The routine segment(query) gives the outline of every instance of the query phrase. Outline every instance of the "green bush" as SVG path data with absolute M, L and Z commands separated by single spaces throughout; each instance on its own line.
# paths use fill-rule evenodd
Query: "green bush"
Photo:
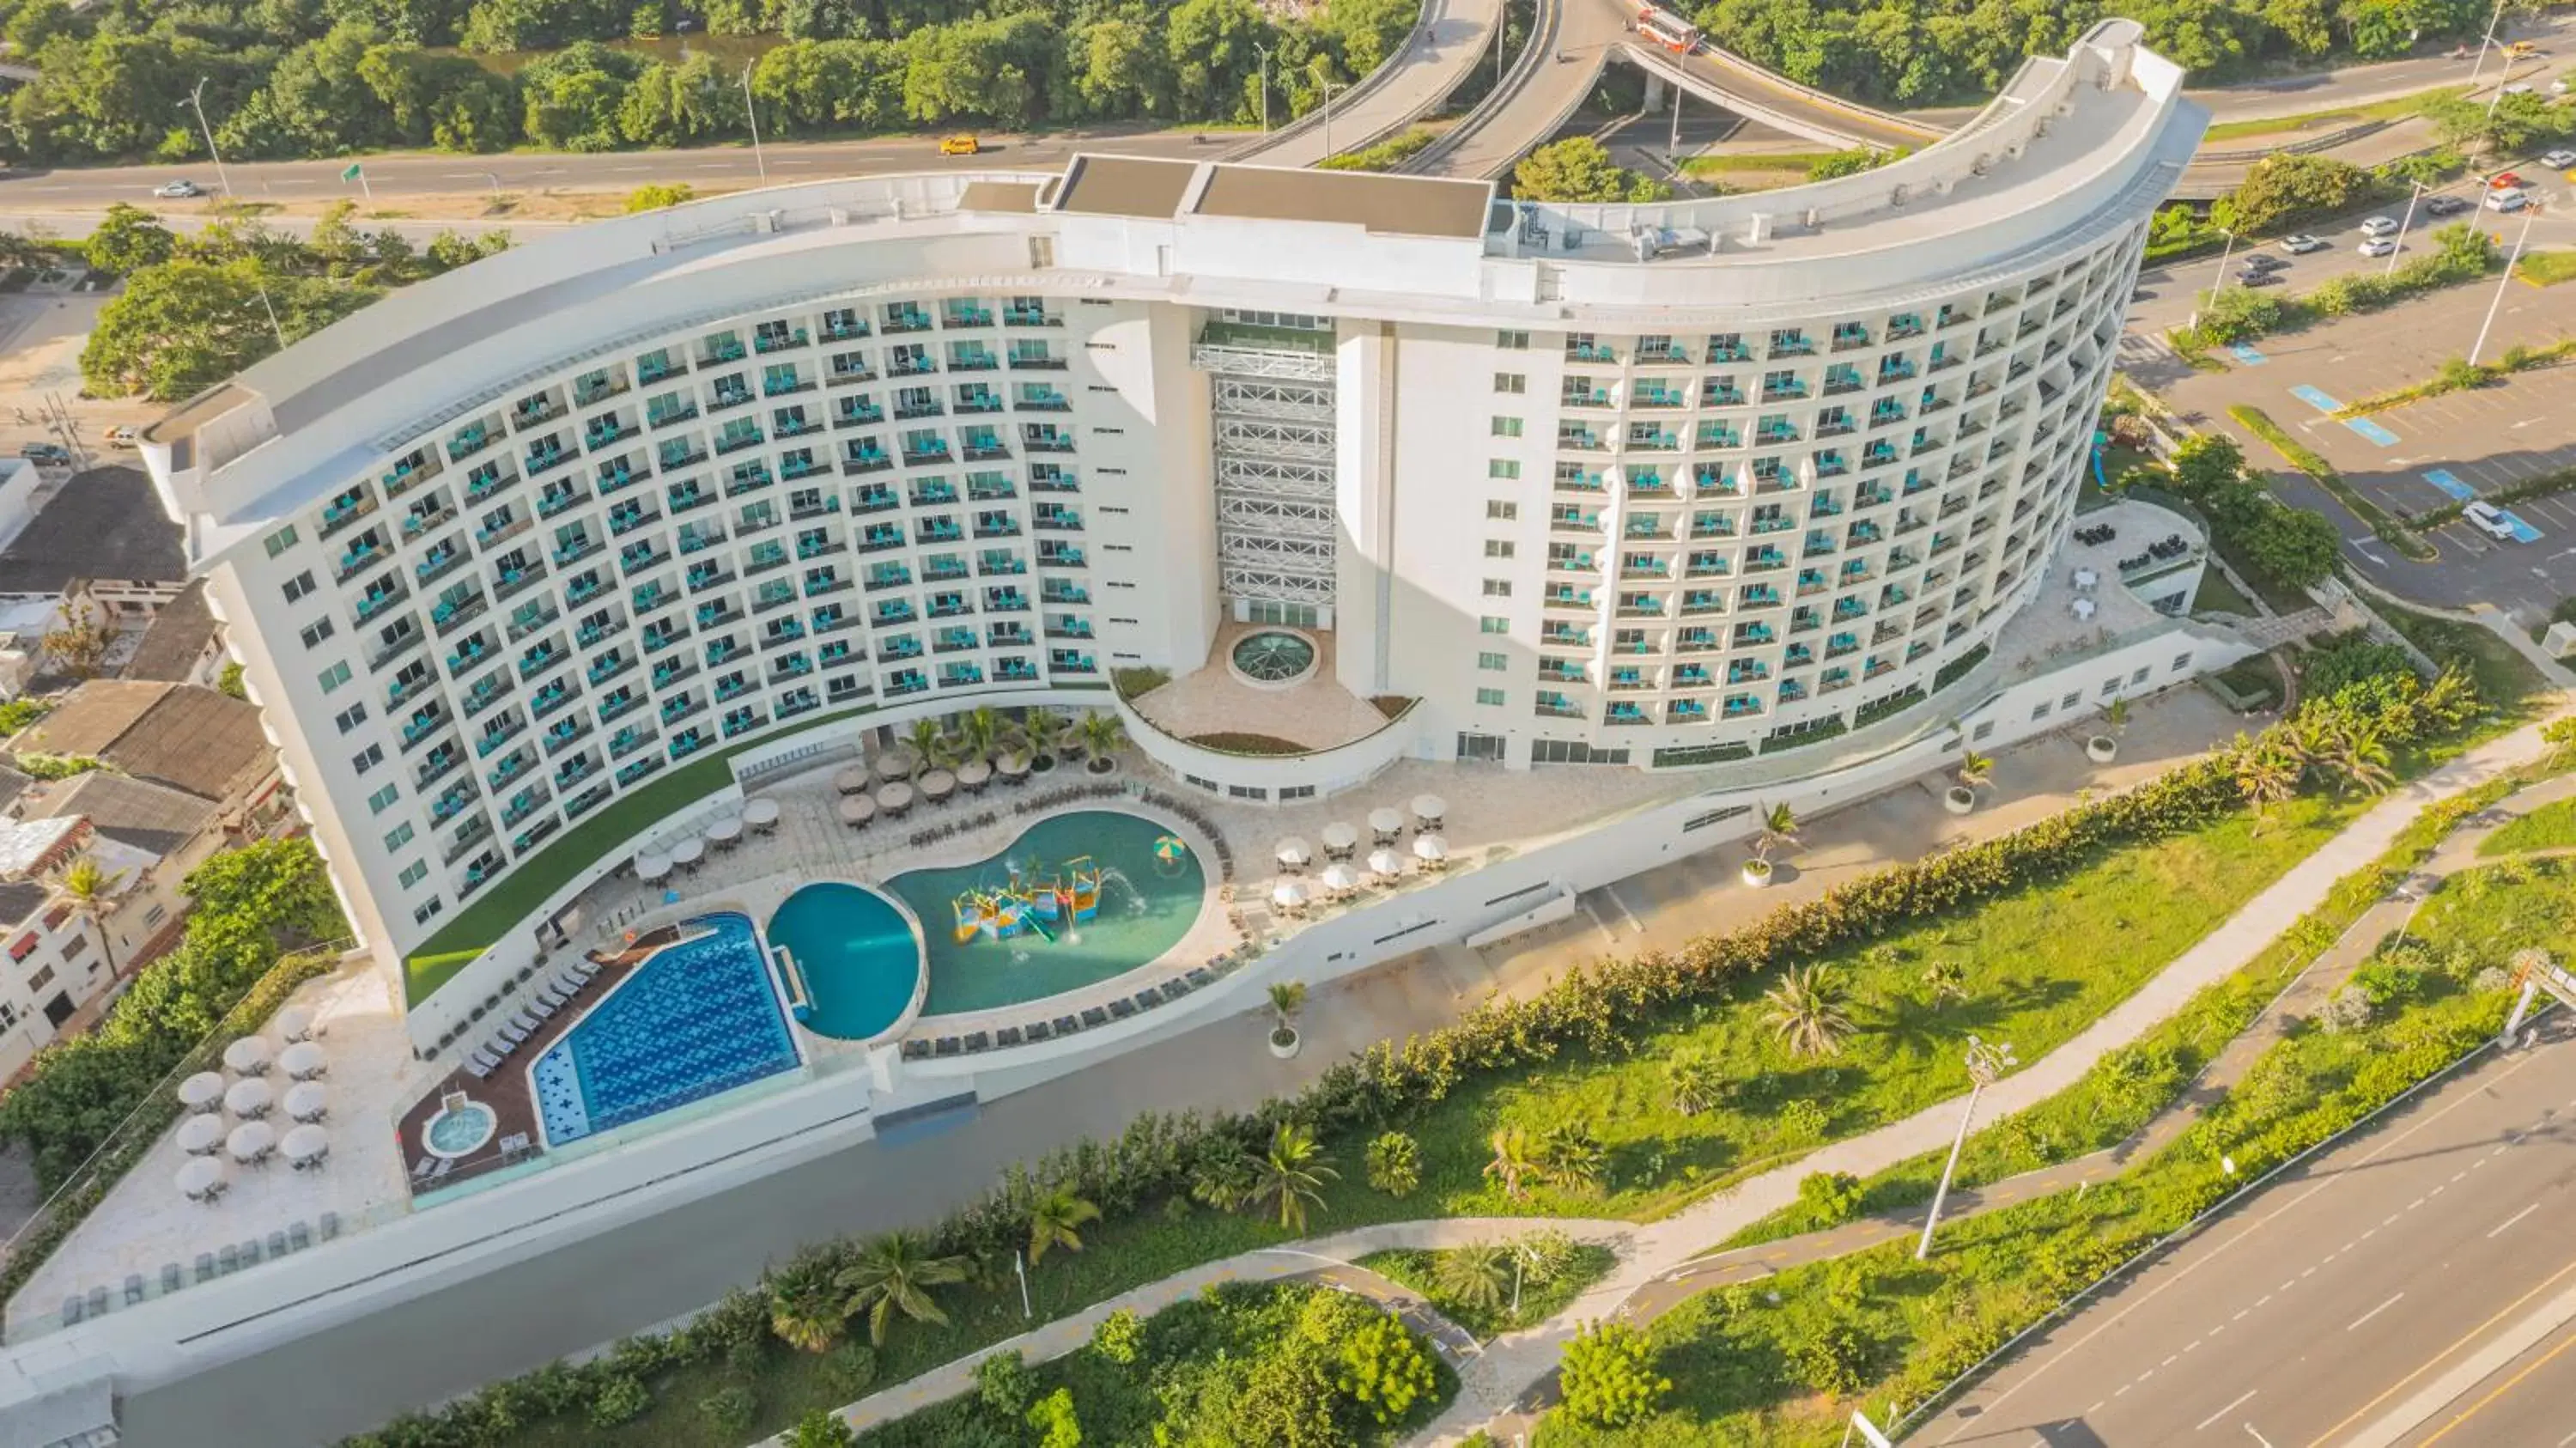
M 617 1427 L 638 1417 L 651 1406 L 651 1395 L 642 1382 L 631 1376 L 618 1375 L 610 1377 L 598 1385 L 587 1411 L 587 1417 L 592 1426 L 604 1429 Z
M 1818 1228 L 1834 1226 L 1848 1221 L 1860 1213 L 1865 1198 L 1862 1185 L 1857 1178 L 1847 1173 L 1815 1172 L 1800 1179 L 1797 1192 L 1798 1208 Z
M 756 1418 L 758 1399 L 748 1387 L 736 1383 L 719 1389 L 700 1400 L 699 1410 L 710 1431 L 729 1439 L 739 1439 L 750 1431 Z
M 1653 1413 L 1665 1394 L 1670 1393 L 1673 1381 L 1656 1373 L 1650 1365 L 1651 1351 L 1643 1332 L 1619 1321 L 1586 1324 L 1565 1347 L 1561 1371 L 1562 1411 L 1576 1423 L 1603 1428 L 1618 1428 L 1637 1424 Z
M 1419 1186 L 1421 1174 L 1421 1152 L 1418 1142 L 1409 1134 L 1399 1131 L 1388 1131 L 1372 1139 L 1365 1150 L 1365 1174 L 1370 1187 L 1392 1197 L 1401 1198 L 1408 1196 Z
M 988 1356 L 977 1364 L 973 1374 L 978 1398 L 986 1406 L 1005 1418 L 1018 1418 L 1024 1414 L 1037 1392 L 1036 1376 L 1017 1349 L 1007 1349 Z
M 1139 1359 L 1143 1345 L 1142 1320 L 1130 1309 L 1121 1308 L 1109 1313 L 1095 1329 L 1091 1344 L 1092 1350 L 1105 1360 L 1122 1366 L 1131 1365 Z

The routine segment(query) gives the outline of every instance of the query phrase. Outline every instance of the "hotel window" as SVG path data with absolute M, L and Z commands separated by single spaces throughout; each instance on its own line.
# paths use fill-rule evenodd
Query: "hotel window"
M 1517 481 L 1521 476 L 1521 465 L 1517 460 L 1493 459 L 1489 461 L 1489 479 Z
M 415 861 L 404 869 L 398 877 L 398 883 L 402 888 L 407 889 L 414 887 L 427 877 L 428 867 L 425 861 Z
M 1478 668 L 1484 671 L 1505 671 L 1508 667 L 1508 656 L 1500 652 L 1480 651 L 1478 655 Z
M 441 912 L 442 904 L 438 897 L 434 896 L 413 911 L 414 923 L 424 925 Z
M 1477 688 L 1476 693 L 1476 703 L 1481 706 L 1501 706 L 1505 704 L 1505 694 L 1503 690 L 1491 688 Z
M 1490 539 L 1485 541 L 1484 556 L 1490 559 L 1509 559 L 1515 556 L 1516 550 L 1514 544 L 1507 540 L 1496 540 Z
M 1498 437 L 1517 438 L 1523 436 L 1523 418 L 1497 415 L 1491 418 L 1491 435 Z
M 336 630 L 331 619 L 325 618 L 303 628 L 299 634 L 302 643 L 309 649 L 330 638 Z
M 367 803 L 371 814 L 380 814 L 399 799 L 399 790 L 397 786 L 387 785 L 368 798 Z
M 1482 581 L 1482 596 L 1506 598 L 1511 596 L 1512 588 L 1509 580 L 1487 578 Z
M 1480 633 L 1488 635 L 1502 635 L 1509 633 L 1509 620 L 1503 617 L 1493 616 L 1479 616 Z
M 1496 346 L 1501 349 L 1510 350 L 1527 350 L 1530 344 L 1530 334 L 1526 331 L 1505 330 L 1497 332 Z
M 1513 373 L 1495 373 L 1494 378 L 1494 390 L 1499 393 L 1518 395 L 1526 393 L 1526 375 Z
M 352 758 L 352 766 L 355 773 L 363 774 L 382 762 L 384 758 L 382 744 L 371 744 Z
M 345 662 L 339 662 L 322 671 L 317 677 L 321 692 L 327 695 L 348 682 L 352 676 L 350 666 Z
M 414 829 L 412 823 L 404 822 L 388 833 L 384 838 L 384 847 L 388 854 L 399 850 L 414 839 Z
M 367 718 L 366 705 L 355 705 L 335 716 L 334 721 L 339 733 L 345 734 L 362 724 Z
M 1502 521 L 1512 521 L 1517 519 L 1517 503 L 1500 500 L 1489 500 L 1486 506 L 1486 515 L 1489 520 Z
M 269 558 L 274 559 L 287 549 L 293 547 L 298 541 L 297 530 L 292 526 L 287 526 L 268 536 L 262 543 Z
M 290 603 L 297 602 L 316 591 L 317 585 L 313 574 L 309 570 L 299 574 L 284 585 L 282 590 L 286 601 Z

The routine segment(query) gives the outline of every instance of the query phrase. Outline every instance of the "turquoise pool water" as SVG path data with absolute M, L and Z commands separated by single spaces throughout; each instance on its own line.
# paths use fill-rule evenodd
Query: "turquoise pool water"
M 1173 949 L 1190 930 L 1206 903 L 1206 875 L 1193 851 L 1166 827 L 1148 818 L 1096 809 L 1053 816 L 1030 827 L 996 856 L 962 867 L 910 871 L 894 876 L 887 884 L 918 916 L 928 945 L 928 987 L 923 1015 L 954 1014 L 1038 1000 L 1124 973 Z M 1077 877 L 1096 880 L 1097 910 L 1088 919 L 1038 918 L 1012 934 L 997 936 L 978 927 L 960 941 L 955 903 L 961 895 L 990 895 Z
M 892 1026 L 910 1003 L 923 965 L 910 924 L 893 904 L 873 890 L 846 883 L 823 882 L 800 887 L 772 915 L 766 931 L 771 943 L 787 950 L 812 999 L 795 1013 L 800 1025 L 835 1039 L 868 1040 Z

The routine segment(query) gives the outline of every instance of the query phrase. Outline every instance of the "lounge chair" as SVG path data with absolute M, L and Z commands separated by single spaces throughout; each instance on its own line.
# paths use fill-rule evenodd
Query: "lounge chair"
M 491 1070 L 496 1070 L 503 1064 L 500 1055 L 486 1047 L 476 1049 L 469 1058 L 469 1064 L 482 1069 L 477 1074 L 488 1074 Z
M 523 1014 L 532 1015 L 540 1023 L 550 1018 L 558 1008 L 558 1004 L 553 1001 L 540 998 L 526 1008 Z
M 485 1063 L 478 1057 L 467 1062 L 464 1069 L 477 1080 L 488 1079 L 494 1067 Z
M 525 1041 L 530 1029 L 514 1024 L 503 1026 L 499 1033 L 500 1038 L 513 1048 Z
M 523 1009 L 511 1018 L 511 1024 L 525 1031 L 532 1031 L 543 1023 L 544 1017 L 535 1014 L 530 1011 Z
M 570 995 L 556 986 L 550 984 L 538 991 L 537 998 L 549 1009 L 558 1009 L 569 1002 Z

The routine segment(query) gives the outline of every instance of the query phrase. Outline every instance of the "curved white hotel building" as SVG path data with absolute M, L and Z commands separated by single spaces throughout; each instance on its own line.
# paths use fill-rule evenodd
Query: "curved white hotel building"
M 184 405 L 148 432 L 145 455 L 222 615 L 363 937 L 390 963 L 625 797 L 708 757 L 774 757 L 806 741 L 986 704 L 1109 707 L 1113 670 L 1217 670 L 1243 624 L 1301 628 L 1351 696 L 1412 699 L 1388 746 L 1411 758 L 1704 769 L 1904 707 L 2013 625 L 2067 535 L 2148 220 L 2195 146 L 2203 119 L 2127 22 L 2106 22 L 1951 139 L 1871 173 L 1775 193 L 1637 206 L 1512 204 L 1485 183 L 1085 155 L 1060 172 L 963 171 L 786 186 L 580 227 L 407 290 Z M 1306 796 L 1350 781 L 1345 764 L 1262 757 L 1233 775 L 1141 740 L 1190 785 L 1247 800 Z

